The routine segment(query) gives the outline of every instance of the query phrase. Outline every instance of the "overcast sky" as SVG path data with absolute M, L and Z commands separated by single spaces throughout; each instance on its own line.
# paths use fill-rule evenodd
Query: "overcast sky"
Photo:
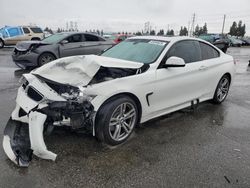
M 192 14 L 196 13 L 195 25 L 197 24 L 202 25 L 206 22 L 208 26 L 208 31 L 218 33 L 222 31 L 223 14 L 226 14 L 225 32 L 228 32 L 232 22 L 241 20 L 246 24 L 247 30 L 247 35 L 250 35 L 250 0 L 175 0 L 70 0 L 14 0 L 0 0 L 0 27 L 7 25 L 26 25 L 32 23 L 43 27 L 47 26 L 56 29 L 59 27 L 66 28 L 66 22 L 72 21 L 77 22 L 79 30 L 97 29 L 111 32 L 126 31 L 130 32 L 141 31 L 144 27 L 144 23 L 148 21 L 151 23 L 153 29 L 164 29 L 165 31 L 169 28 L 179 32 L 181 26 L 187 26 L 191 20 Z

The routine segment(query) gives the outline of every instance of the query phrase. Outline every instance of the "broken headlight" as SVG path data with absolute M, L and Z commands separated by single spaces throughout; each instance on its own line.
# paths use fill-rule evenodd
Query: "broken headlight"
M 81 90 L 74 88 L 70 88 L 65 92 L 60 95 L 62 96 L 68 100 L 75 100 L 79 102 L 82 102 L 87 100 L 88 101 L 94 100 L 93 99 L 97 96 L 93 95 L 88 95 L 81 91 Z
M 72 87 L 68 87 L 63 90 L 65 91 L 61 93 L 61 96 L 67 99 L 68 100 L 75 100 L 79 97 L 80 93 L 80 90 Z

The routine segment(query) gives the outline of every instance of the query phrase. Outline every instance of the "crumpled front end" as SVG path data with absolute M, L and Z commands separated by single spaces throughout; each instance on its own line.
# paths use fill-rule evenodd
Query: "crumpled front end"
M 94 109 L 91 103 L 85 97 L 81 96 L 77 88 L 67 85 L 63 85 L 49 82 L 47 79 L 43 80 L 32 74 L 28 74 L 23 76 L 25 77 L 21 86 L 18 90 L 16 101 L 16 106 L 4 130 L 3 147 L 5 152 L 9 159 L 19 166 L 24 167 L 28 166 L 33 154 L 41 158 L 55 161 L 57 155 L 54 153 L 48 150 L 44 141 L 44 132 L 45 132 L 52 127 L 66 125 L 75 128 L 80 128 L 91 124 L 94 113 Z
M 25 74 L 21 86 L 18 90 L 16 101 L 16 106 L 6 127 L 4 133 L 3 148 L 8 157 L 16 164 L 20 166 L 28 166 L 33 154 L 43 159 L 56 160 L 56 154 L 48 150 L 44 141 L 44 132 L 48 132 L 55 126 L 69 126 L 74 129 L 83 128 L 94 133 L 94 125 L 95 110 L 92 104 L 102 98 L 101 91 L 91 91 L 92 85 L 120 78 L 143 73 L 149 68 L 149 65 L 106 57 L 90 55 L 88 56 L 76 56 L 58 59 L 39 68 L 29 74 Z

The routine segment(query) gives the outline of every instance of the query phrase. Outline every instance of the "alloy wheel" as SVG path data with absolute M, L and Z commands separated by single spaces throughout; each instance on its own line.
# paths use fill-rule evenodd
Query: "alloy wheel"
M 134 105 L 128 102 L 127 102 L 119 105 L 113 112 L 110 119 L 109 126 L 109 133 L 112 139 L 116 141 L 120 141 L 123 140 L 129 136 L 135 125 L 137 116 L 135 107 L 134 106 Z
M 40 64 L 43 65 L 44 65 L 54 60 L 54 58 L 50 55 L 45 55 L 41 57 Z
M 220 102 L 224 100 L 226 97 L 228 93 L 230 84 L 228 79 L 229 78 L 225 77 L 223 78 L 222 78 L 219 84 L 218 90 L 217 91 L 217 95 L 216 93 L 218 100 L 219 102 L 220 100 Z

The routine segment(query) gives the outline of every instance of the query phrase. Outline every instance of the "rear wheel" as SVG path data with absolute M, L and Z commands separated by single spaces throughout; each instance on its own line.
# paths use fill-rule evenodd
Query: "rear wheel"
M 4 46 L 4 42 L 1 38 L 0 40 L 0 48 L 3 48 Z
M 216 90 L 214 94 L 213 101 L 214 103 L 219 104 L 223 102 L 226 98 L 227 97 L 230 85 L 230 77 L 228 75 L 224 75 L 220 80 L 217 86 Z
M 133 131 L 138 120 L 138 109 L 136 104 L 130 97 L 126 96 L 119 96 L 119 98 L 114 98 L 110 100 L 105 104 L 101 107 L 97 114 L 96 119 L 96 135 L 98 139 L 107 144 L 112 145 L 117 145 L 122 143 L 126 141 L 130 136 Z
M 46 64 L 56 59 L 54 55 L 48 52 L 41 54 L 38 59 L 38 65 L 41 66 Z

